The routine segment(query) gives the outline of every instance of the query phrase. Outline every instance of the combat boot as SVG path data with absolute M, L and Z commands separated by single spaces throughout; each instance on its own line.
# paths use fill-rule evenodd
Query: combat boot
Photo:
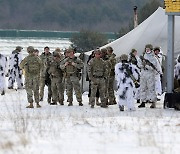
M 154 102 L 153 101 L 150 107 L 151 108 L 156 108 L 156 103 Z
M 108 104 L 107 106 L 106 103 L 103 103 L 103 105 L 101 102 L 101 107 L 104 108 L 108 108 Z
M 52 103 L 49 104 L 51 105 L 57 105 L 57 103 L 56 102 L 52 102 Z
M 145 102 L 142 102 L 138 107 L 138 108 L 142 108 L 145 107 Z
M 180 104 L 176 103 L 175 102 L 174 108 L 175 110 L 180 111 Z
M 139 100 L 138 98 L 136 103 L 140 103 L 140 98 Z
M 71 102 L 69 102 L 68 106 L 73 106 L 73 103 Z
M 9 87 L 7 88 L 9 89 L 13 89 L 13 87 L 11 86 Z
M 64 105 L 64 102 L 62 101 L 59 102 L 60 105 Z
M 79 106 L 83 106 L 83 103 L 81 102 L 79 102 Z
M 119 109 L 120 111 L 124 111 L 124 105 L 119 105 Z
M 31 103 L 25 108 L 34 108 L 33 103 Z
M 94 105 L 91 105 L 91 108 L 94 108 Z
M 37 108 L 41 108 L 41 107 L 39 103 L 37 103 L 36 106 Z
M 5 95 L 5 91 L 3 90 L 1 94 L 1 95 Z
M 117 103 L 115 99 L 113 102 L 113 105 L 116 105 Z

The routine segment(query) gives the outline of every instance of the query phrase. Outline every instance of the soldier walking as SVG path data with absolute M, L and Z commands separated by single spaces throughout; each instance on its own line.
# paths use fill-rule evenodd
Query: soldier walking
M 27 51 L 29 54 L 28 56 L 24 58 L 20 64 L 20 68 L 25 70 L 25 88 L 27 93 L 27 97 L 29 105 L 25 108 L 34 108 L 33 103 L 34 102 L 33 98 L 33 94 L 34 94 L 34 98 L 36 103 L 36 107 L 38 108 L 42 107 L 39 104 L 39 84 L 40 70 L 42 66 L 42 63 L 39 57 L 35 55 L 34 50 L 35 49 L 31 46 L 30 45 L 27 49 Z
M 79 106 L 83 106 L 82 99 L 82 95 L 79 80 L 79 69 L 80 71 L 83 67 L 83 62 L 79 58 L 74 55 L 75 54 L 74 50 L 70 48 L 66 51 L 67 57 L 61 62 L 60 67 L 63 70 L 64 74 L 65 82 L 66 86 L 66 90 L 68 98 L 68 102 L 69 102 L 68 106 L 72 106 L 73 104 L 73 89 L 74 89 L 76 96 L 78 103 L 79 101 Z

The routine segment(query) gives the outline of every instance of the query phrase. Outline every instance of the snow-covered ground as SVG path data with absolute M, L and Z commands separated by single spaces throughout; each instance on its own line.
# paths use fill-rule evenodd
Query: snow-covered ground
M 6 95 L 0 97 L 0 154 L 110 154 L 131 154 L 129 153 L 137 154 L 141 153 L 146 154 L 179 154 L 180 148 L 180 112 L 169 109 L 163 109 L 163 96 L 156 109 L 150 109 L 148 103 L 146 108 L 138 109 L 133 112 L 126 111 L 120 112 L 117 105 L 111 106 L 106 109 L 95 106 L 95 108 L 91 109 L 88 104 L 88 98 L 87 93 L 83 93 L 83 100 L 84 106 L 80 107 L 74 98 L 74 106 L 68 107 L 66 101 L 64 106 L 56 105 L 58 106 L 51 106 L 46 103 L 47 93 L 47 89 L 45 89 L 45 98 L 43 102 L 41 102 L 42 108 L 38 109 L 37 108 L 29 109 L 25 108 L 27 104 L 26 94 L 25 90 L 7 90 Z

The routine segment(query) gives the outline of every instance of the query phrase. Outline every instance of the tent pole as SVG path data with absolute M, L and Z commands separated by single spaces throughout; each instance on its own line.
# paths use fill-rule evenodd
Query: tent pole
M 168 15 L 168 45 L 167 50 L 168 48 L 167 55 L 167 92 L 170 93 L 171 93 L 174 88 L 174 26 L 175 24 L 174 15 Z

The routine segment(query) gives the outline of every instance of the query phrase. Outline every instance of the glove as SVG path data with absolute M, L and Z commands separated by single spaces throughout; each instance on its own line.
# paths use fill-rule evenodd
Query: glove
M 144 67 L 146 64 L 146 63 L 143 59 L 142 64 Z

